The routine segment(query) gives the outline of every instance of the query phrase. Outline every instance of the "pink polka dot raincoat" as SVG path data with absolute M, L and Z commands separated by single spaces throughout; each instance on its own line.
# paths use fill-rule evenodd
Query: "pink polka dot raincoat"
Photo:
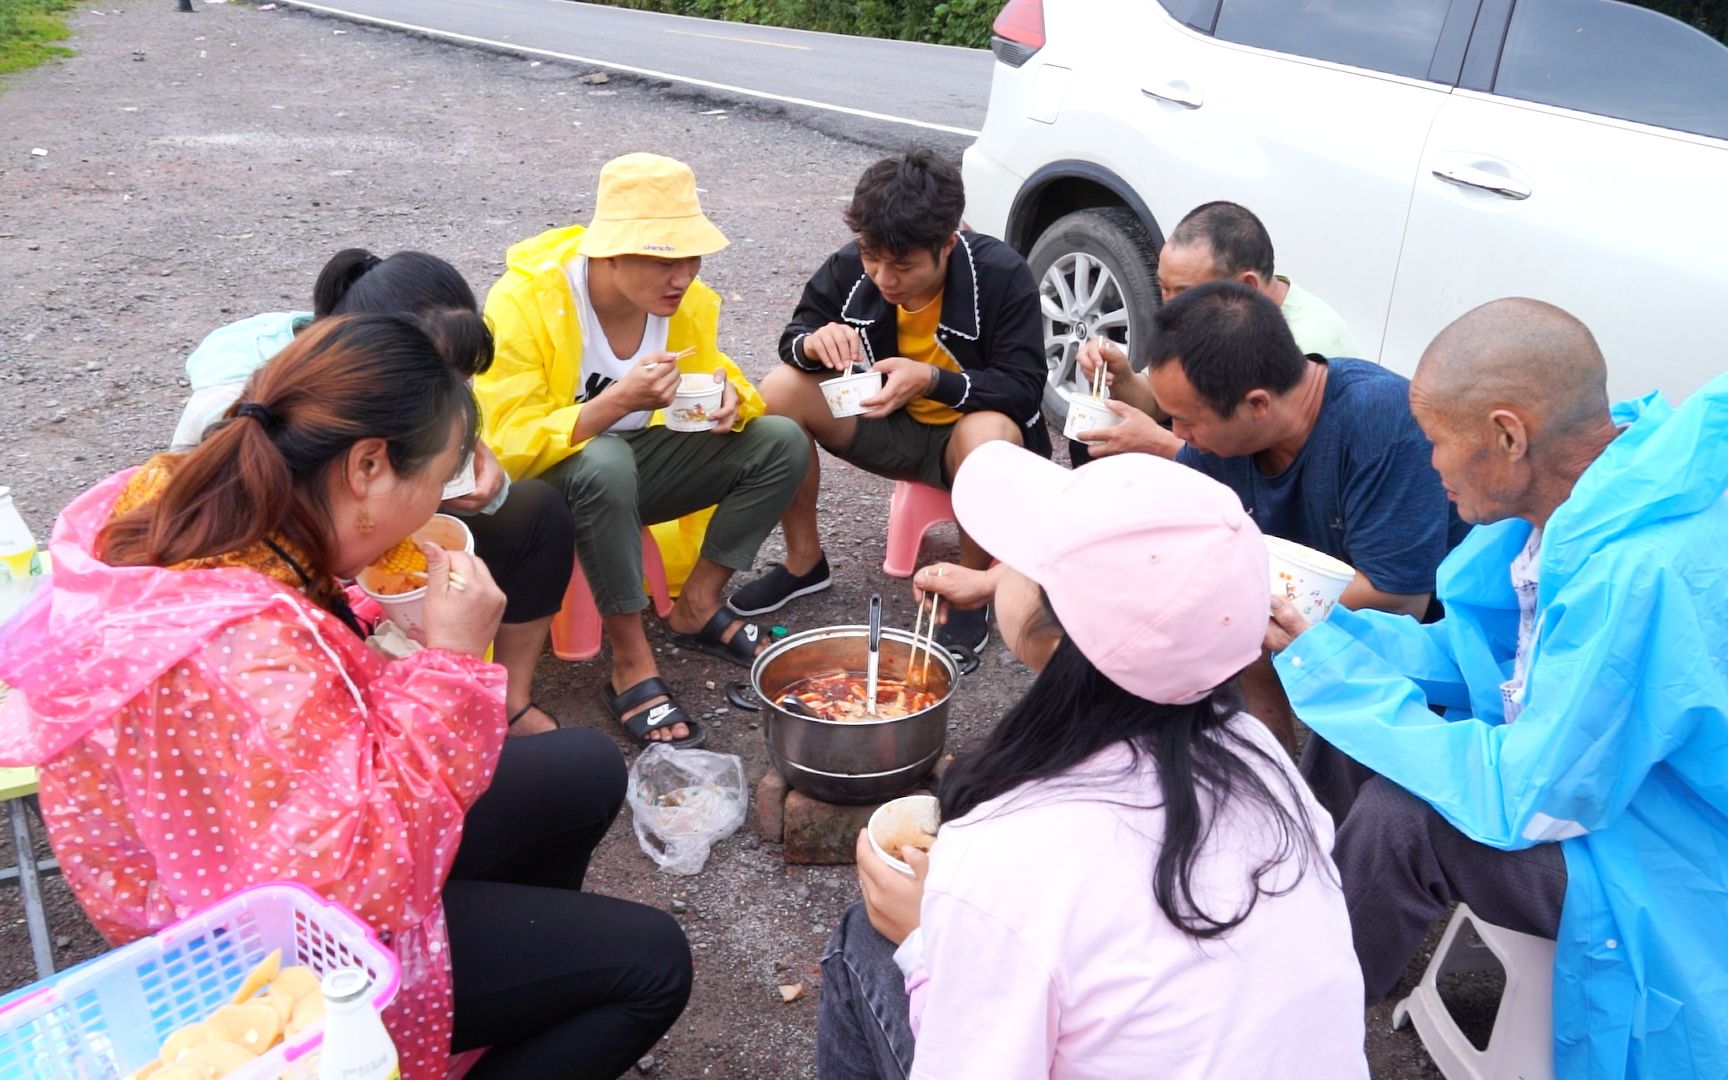
M 410 1080 L 443 1076 L 451 1031 L 450 969 L 440 893 L 459 844 L 464 813 L 490 782 L 505 731 L 503 670 L 473 657 L 432 649 L 392 663 L 380 659 L 345 625 L 281 581 L 240 568 L 184 570 L 107 566 L 90 553 L 131 473 L 98 484 L 63 511 L 50 545 L 55 567 L 52 590 L 33 599 L 0 637 L 0 678 L 14 688 L 0 716 L 0 763 L 40 765 L 40 797 L 51 841 L 68 883 L 99 930 L 115 945 L 142 937 L 248 885 L 276 880 L 296 881 L 358 912 L 389 944 L 402 963 L 403 987 L 385 1017 Z

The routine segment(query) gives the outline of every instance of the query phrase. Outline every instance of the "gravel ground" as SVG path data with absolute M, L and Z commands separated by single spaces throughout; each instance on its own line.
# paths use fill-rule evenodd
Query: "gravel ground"
M 0 112 L 0 293 L 0 477 L 39 532 L 79 490 L 163 447 L 185 394 L 182 359 L 209 328 L 260 311 L 307 306 L 313 277 L 329 254 L 344 246 L 425 249 L 449 258 L 481 289 L 500 273 L 506 245 L 550 226 L 587 218 L 599 165 L 619 153 L 650 148 L 689 160 L 704 186 L 704 207 L 734 241 L 703 273 L 727 300 L 723 343 L 752 377 L 770 369 L 776 338 L 809 270 L 847 237 L 838 214 L 858 174 L 892 133 L 865 131 L 863 145 L 765 109 L 620 79 L 588 85 L 580 69 L 495 55 L 296 13 L 200 3 L 196 16 L 175 14 L 165 0 L 125 0 L 83 9 L 74 16 L 76 58 L 10 80 Z M 813 979 L 824 940 L 856 890 L 852 869 L 786 867 L 779 848 L 743 832 L 721 845 L 699 877 L 675 880 L 656 872 L 621 821 L 593 863 L 590 888 L 679 911 L 697 951 L 698 983 L 686 1017 L 655 1051 L 651 1072 L 672 1078 L 812 1076 L 815 992 L 783 1005 L 777 985 Z M 871 591 L 884 593 L 890 624 L 911 625 L 910 589 L 879 571 L 889 484 L 837 466 L 825 472 L 824 511 L 837 587 L 783 614 L 793 629 L 857 620 Z M 759 730 L 715 691 L 738 671 L 666 648 L 665 671 L 688 705 L 711 715 L 711 749 L 740 754 L 753 781 L 767 765 Z M 966 749 L 1029 682 L 1030 674 L 995 645 L 955 700 L 952 747 Z M 566 723 L 609 729 L 595 699 L 605 669 L 546 658 L 537 698 Z M 1413 1036 L 1386 1033 L 1387 1007 L 1369 1014 L 1375 1077 L 1437 1077 Z M 73 963 L 103 949 L 57 877 L 48 882 L 59 963 Z M 0 991 L 34 978 L 15 891 L 0 889 Z M 951 528 L 926 543 L 927 559 L 954 554 Z M 1475 1016 L 1493 1004 L 1479 992 Z M 761 561 L 778 556 L 776 536 Z

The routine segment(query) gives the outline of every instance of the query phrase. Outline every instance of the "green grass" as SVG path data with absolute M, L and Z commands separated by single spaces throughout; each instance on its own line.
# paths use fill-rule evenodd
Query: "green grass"
M 881 38 L 892 38 L 985 48 L 989 46 L 993 21 L 1004 0 L 597 0 L 615 6 L 739 22 L 798 28 Z
M 76 0 L 0 0 L 0 75 L 15 72 L 35 66 L 51 58 L 69 56 L 72 51 L 56 43 L 70 37 L 70 31 L 61 15 L 75 6 Z

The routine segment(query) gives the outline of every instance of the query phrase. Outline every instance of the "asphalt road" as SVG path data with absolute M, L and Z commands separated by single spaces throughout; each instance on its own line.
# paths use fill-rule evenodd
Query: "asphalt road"
M 994 59 L 988 51 L 731 23 L 556 0 L 283 0 L 284 5 L 511 51 L 533 57 L 589 64 L 651 79 L 683 84 L 703 93 L 785 107 L 788 113 L 882 141 L 937 137 L 937 141 L 971 140 L 984 120 Z

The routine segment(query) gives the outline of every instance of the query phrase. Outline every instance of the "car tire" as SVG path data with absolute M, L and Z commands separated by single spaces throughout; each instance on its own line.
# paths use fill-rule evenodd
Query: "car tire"
M 1081 341 L 1101 331 L 1122 346 L 1146 338 L 1161 298 L 1157 280 L 1157 251 L 1151 234 L 1135 213 L 1123 207 L 1103 207 L 1077 211 L 1063 216 L 1046 229 L 1033 244 L 1028 261 L 1040 289 L 1047 371 L 1044 399 L 1044 413 L 1059 431 L 1069 411 L 1065 391 L 1084 388 L 1075 359 Z M 1129 354 L 1136 371 L 1144 366 L 1144 356 L 1130 347 Z M 1075 290 L 1083 272 L 1082 290 Z

